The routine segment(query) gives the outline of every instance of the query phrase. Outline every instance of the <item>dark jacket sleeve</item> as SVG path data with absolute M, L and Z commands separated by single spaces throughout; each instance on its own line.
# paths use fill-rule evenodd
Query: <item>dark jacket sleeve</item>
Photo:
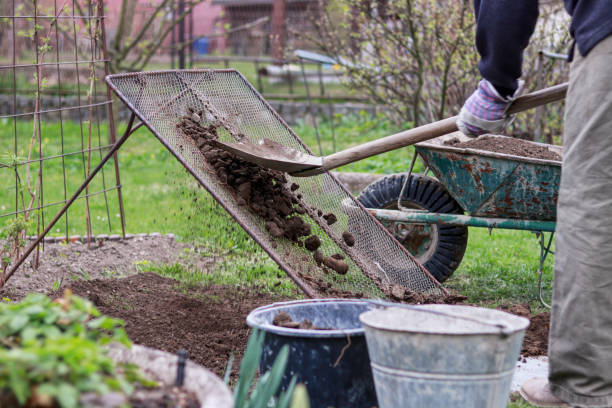
M 476 20 L 477 24 L 476 33 L 476 44 L 481 60 L 478 66 L 483 78 L 491 82 L 502 96 L 512 95 L 518 86 L 517 79 L 520 78 L 524 51 L 534 30 L 539 13 L 537 0 L 474 0 Z

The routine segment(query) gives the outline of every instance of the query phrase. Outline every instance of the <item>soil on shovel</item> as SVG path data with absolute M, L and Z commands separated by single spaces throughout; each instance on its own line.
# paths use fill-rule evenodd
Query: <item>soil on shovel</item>
M 135 343 L 173 353 L 181 349 L 188 350 L 189 359 L 209 369 L 219 376 L 223 376 L 231 353 L 241 355 L 246 345 L 250 330 L 246 323 L 246 317 L 251 310 L 257 307 L 287 299 L 272 295 L 256 288 L 232 287 L 213 285 L 188 288 L 182 287 L 177 281 L 151 273 L 143 273 L 120 279 L 103 279 L 76 281 L 70 285 L 73 292 L 92 301 L 103 314 L 119 318 L 125 321 L 127 335 Z M 232 377 L 237 375 L 241 359 L 236 358 L 232 368 Z
M 506 154 L 532 158 L 561 161 L 561 157 L 556 153 L 543 146 L 536 145 L 527 141 L 515 138 L 503 138 L 487 136 L 486 135 L 475 139 L 464 142 L 460 142 L 456 137 L 447 141 L 443 144 L 461 148 L 468 148 Z
M 250 212 L 262 218 L 265 223 L 265 229 L 273 238 L 285 238 L 301 247 L 305 246 L 310 251 L 316 251 L 321 243 L 320 237 L 312 233 L 312 228 L 301 216 L 309 212 L 301 200 L 302 195 L 296 193 L 300 186 L 294 182 L 290 184 L 283 172 L 268 169 L 242 159 L 234 154 L 217 147 L 213 141 L 218 139 L 218 125 L 212 124 L 204 127 L 199 120 L 203 113 L 190 109 L 190 114 L 183 117 L 177 126 L 182 132 L 193 140 L 207 161 L 213 168 L 219 179 L 233 194 L 238 205 L 247 207 Z M 339 274 L 347 274 L 349 265 L 341 261 L 322 262 Z M 336 214 L 329 213 L 322 216 L 328 225 L 334 224 L 337 220 Z M 320 218 L 322 212 L 316 208 L 308 208 L 312 214 L 318 213 Z M 320 264 L 316 256 L 314 256 L 316 264 Z

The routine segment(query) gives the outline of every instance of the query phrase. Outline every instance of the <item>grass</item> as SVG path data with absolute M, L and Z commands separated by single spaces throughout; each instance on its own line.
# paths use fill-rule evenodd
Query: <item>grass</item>
M 173 274 L 197 281 L 232 284 L 264 283 L 269 290 L 288 293 L 295 288 L 286 278 L 278 278 L 279 271 L 276 265 L 203 189 L 199 189 L 183 168 L 147 130 L 141 129 L 131 136 L 120 151 L 119 158 L 126 216 L 126 229 L 128 233 L 152 232 L 175 233 L 179 239 L 194 242 L 199 252 L 205 256 L 216 256 L 222 259 L 212 276 L 199 274 L 192 269 L 180 272 L 176 266 L 154 266 L 159 273 Z M 490 236 L 486 229 L 471 228 L 468 248 L 462 264 L 445 285 L 468 296 L 470 302 L 494 307 L 506 303 L 529 303 L 533 310 L 541 310 L 537 297 L 537 271 L 539 252 L 534 234 L 522 231 L 493 230 Z M 363 114 L 355 117 L 337 116 L 334 120 L 336 150 L 390 134 L 411 125 L 395 126 L 382 119 Z M 343 171 L 386 173 L 406 171 L 412 156 L 412 147 L 387 153 L 343 167 Z M 109 214 L 105 211 L 103 195 L 93 196 L 90 201 L 94 233 L 120 233 L 116 192 L 108 194 Z M 55 159 L 44 163 L 45 185 L 45 202 L 63 199 L 63 181 L 61 173 L 61 160 Z M 0 169 L 0 207 L 5 214 L 14 206 L 14 177 L 9 168 Z M 83 160 L 80 154 L 66 158 L 69 195 L 83 179 Z M 69 213 L 69 234 L 85 234 L 84 200 L 78 200 Z M 60 133 L 58 123 L 46 122 L 42 124 L 45 155 L 57 154 L 57 138 Z M 81 142 L 80 124 L 66 121 L 63 128 L 65 151 L 79 150 Z M 0 157 L 7 156 L 12 150 L 13 121 L 2 121 L 0 125 Z M 293 128 L 314 151 L 318 153 L 318 145 L 314 129 L 303 122 Z M 330 120 L 320 123 L 321 144 L 324 155 L 333 152 Z M 551 297 L 552 262 L 548 260 L 545 269 L 545 298 Z M 18 134 L 26 141 L 31 131 L 31 122 L 18 122 Z M 55 227 L 52 234 L 62 236 L 66 233 L 64 218 Z M 105 167 L 107 184 L 114 182 L 112 164 Z M 49 220 L 60 207 L 54 206 L 45 210 L 45 220 Z M 101 177 L 97 176 L 91 187 L 92 192 L 102 188 Z M 21 142 L 18 156 L 25 156 L 25 142 Z M 101 138 L 105 137 L 107 130 L 103 124 L 100 128 Z M 96 164 L 99 157 L 94 155 L 92 165 Z M 33 165 L 32 173 L 36 174 L 37 166 Z M 422 166 L 418 165 L 416 171 L 422 171 Z M 0 218 L 0 225 L 7 219 Z

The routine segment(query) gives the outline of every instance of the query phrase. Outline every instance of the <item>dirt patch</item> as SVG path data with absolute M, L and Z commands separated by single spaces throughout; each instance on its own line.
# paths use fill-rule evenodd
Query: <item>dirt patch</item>
M 521 357 L 543 356 L 547 355 L 548 347 L 548 338 L 550 326 L 550 313 L 548 312 L 532 315 L 528 304 L 520 304 L 510 306 L 501 306 L 499 309 L 516 315 L 530 319 L 530 324 L 526 331 L 522 346 L 521 353 Z
M 224 374 L 230 354 L 242 354 L 250 331 L 246 323 L 246 317 L 251 309 L 285 299 L 266 293 L 258 288 L 228 287 L 214 285 L 193 287 L 187 291 L 179 285 L 177 281 L 151 273 L 144 273 L 118 279 L 103 279 L 73 282 L 71 286 L 73 292 L 91 300 L 103 314 L 123 319 L 126 324 L 126 331 L 131 340 L 135 343 L 173 353 L 181 349 L 187 350 L 191 360 L 209 369 L 220 376 Z M 241 359 L 236 358 L 232 371 L 233 375 L 237 374 Z
M 186 288 L 179 285 L 177 281 L 148 273 L 116 279 L 103 279 L 73 282 L 72 289 L 75 293 L 88 298 L 105 314 L 124 319 L 128 336 L 136 343 L 174 353 L 181 349 L 188 350 L 190 359 L 220 375 L 224 374 L 230 354 L 234 353 L 236 357 L 231 375 L 236 378 L 240 362 L 240 356 L 246 345 L 249 333 L 245 318 L 253 308 L 287 299 L 267 293 L 257 288 L 237 287 L 227 287 L 214 285 Z M 531 324 L 523 341 L 522 357 L 546 355 L 549 323 L 549 313 L 543 313 L 531 317 Z M 466 298 L 456 295 L 442 299 L 414 294 L 413 303 L 432 302 L 436 300 L 448 303 L 462 304 Z M 520 305 L 500 309 L 524 316 L 531 316 L 528 307 Z M 330 286 L 330 295 L 342 297 L 343 293 Z
M 465 142 L 461 142 L 456 138 L 448 140 L 443 144 L 461 148 L 468 148 L 519 156 L 540 159 L 561 161 L 561 157 L 556 153 L 544 146 L 537 145 L 521 139 L 513 138 L 503 138 L 487 136 L 486 135 Z
M 75 280 L 104 278 L 129 275 L 137 272 L 140 264 L 145 263 L 158 264 L 179 263 L 204 271 L 211 270 L 221 257 L 203 257 L 193 250 L 193 245 L 178 242 L 173 238 L 161 235 L 153 237 L 135 237 L 128 240 L 92 242 L 90 249 L 87 244 L 75 243 L 64 244 L 47 242 L 41 251 L 39 268 L 35 270 L 31 265 L 32 255 L 7 283 L 6 287 L 0 290 L 0 295 L 16 300 L 23 298 L 27 293 L 34 292 L 46 293 L 54 289 L 60 293 L 62 288 Z
M 521 353 L 524 357 L 547 355 L 548 347 L 548 337 L 550 326 L 550 312 L 544 312 L 530 317 L 530 325 L 527 330 L 523 342 Z

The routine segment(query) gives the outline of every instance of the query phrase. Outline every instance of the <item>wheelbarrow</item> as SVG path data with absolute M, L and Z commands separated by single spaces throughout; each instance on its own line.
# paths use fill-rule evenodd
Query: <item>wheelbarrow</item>
M 467 148 L 460 148 L 444 143 L 450 139 L 457 138 L 461 141 L 470 140 L 458 132 L 415 145 L 415 154 L 407 173 L 387 176 L 366 187 L 357 198 L 441 283 L 449 278 L 459 265 L 465 252 L 468 238 L 468 227 L 495 228 L 535 231 L 540 247 L 539 280 L 538 289 L 540 301 L 546 305 L 542 297 L 542 266 L 550 250 L 555 229 L 556 207 L 561 171 L 561 161 L 537 159 Z M 431 171 L 435 178 L 413 173 L 417 157 L 421 158 L 426 167 L 425 173 Z M 561 147 L 529 142 L 547 147 L 562 157 Z M 551 233 L 546 241 L 544 233 Z M 499 139 L 506 136 L 491 136 Z

